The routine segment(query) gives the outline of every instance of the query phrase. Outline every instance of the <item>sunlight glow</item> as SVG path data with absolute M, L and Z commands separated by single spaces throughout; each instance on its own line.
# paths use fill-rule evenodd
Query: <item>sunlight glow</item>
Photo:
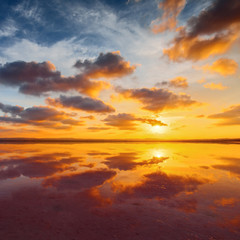
M 166 132 L 166 126 L 162 126 L 156 125 L 154 126 L 150 126 L 150 129 L 149 129 L 151 132 L 161 134 Z

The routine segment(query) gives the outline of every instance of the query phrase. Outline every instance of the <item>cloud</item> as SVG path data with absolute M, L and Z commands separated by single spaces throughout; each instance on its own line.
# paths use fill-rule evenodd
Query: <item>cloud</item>
M 178 77 L 176 78 L 175 78 L 171 80 L 170 81 L 169 87 L 170 86 L 178 88 L 186 88 L 188 87 L 188 83 L 186 78 L 182 77 Z
M 116 78 L 125 76 L 131 74 L 135 71 L 136 67 L 137 66 L 132 66 L 129 64 L 131 63 L 124 60 L 119 51 L 115 52 L 110 52 L 105 54 L 101 53 L 100 54 L 94 61 L 88 60 L 83 61 L 79 60 L 75 63 L 74 67 L 75 67 L 83 72 L 87 77 L 92 78 Z
M 193 100 L 192 100 L 190 96 L 182 93 L 180 94 L 176 94 L 173 92 L 166 89 L 156 88 L 149 88 L 131 89 L 127 89 L 117 88 L 116 91 L 121 95 L 126 98 L 135 99 L 143 104 L 143 109 L 150 111 L 156 112 L 160 112 L 166 109 L 175 109 L 187 107 L 191 106 L 198 103 L 197 101 Z
M 62 172 L 66 170 L 71 170 L 71 164 L 80 162 L 83 160 L 80 158 L 73 157 L 68 153 L 51 153 L 49 154 L 45 154 L 33 155 L 29 157 L 16 156 L 6 159 L 1 159 L 0 164 L 0 179 L 2 180 L 6 179 L 19 177 L 22 175 L 26 177 L 33 178 L 40 178 L 50 176 L 58 172 Z
M 82 125 L 82 122 L 71 117 L 72 115 L 73 114 L 68 114 L 50 107 L 36 106 L 28 108 L 24 108 L 17 106 L 5 105 L 1 103 L 0 104 L 0 108 L 5 114 L 9 113 L 13 116 L 9 117 L 7 115 L 3 116 L 0 116 L 0 122 L 10 123 L 15 124 L 28 125 L 39 126 L 49 128 L 62 129 L 66 129 L 71 128 L 72 125 L 77 126 Z
M 16 33 L 18 29 L 17 30 L 16 23 L 12 20 L 8 19 L 8 21 L 7 19 L 1 27 L 0 32 L 0 38 L 5 37 L 13 37 Z
M 209 115 L 208 118 L 215 119 L 219 119 L 223 120 L 216 124 L 221 126 L 228 125 L 240 125 L 240 105 L 233 105 L 231 106 L 223 111 L 223 112 L 215 114 Z
M 239 36 L 240 17 L 239 19 L 240 4 L 238 0 L 232 0 L 228 1 L 222 0 L 216 0 L 206 9 L 201 12 L 198 17 L 193 17 L 188 21 L 186 26 L 180 31 L 178 35 L 173 41 L 173 46 L 168 49 L 164 49 L 164 54 L 168 56 L 170 60 L 174 61 L 191 60 L 195 61 L 208 58 L 210 56 L 220 54 L 225 52 L 229 49 Z
M 222 83 L 217 83 L 219 84 L 213 83 L 208 83 L 204 85 L 204 88 L 207 88 L 213 90 L 224 90 L 228 88 L 227 86 L 223 86 Z
M 99 113 L 110 113 L 115 111 L 115 109 L 109 105 L 106 104 L 100 100 L 87 97 L 75 96 L 64 96 L 62 95 L 58 98 L 54 98 L 56 99 L 51 98 L 47 98 L 46 101 L 49 104 L 53 106 L 62 107 L 78 110 L 82 110 L 87 112 L 94 113 L 92 112 Z
M 167 81 L 163 81 L 159 83 L 158 82 L 155 86 L 157 87 L 166 86 L 177 88 L 188 88 L 188 85 L 187 78 L 179 76 L 180 77 L 177 77 L 173 79 L 168 82 Z
M 177 24 L 177 18 L 185 6 L 186 2 L 186 0 L 164 0 L 160 3 L 159 3 L 158 7 L 163 10 L 163 13 L 161 18 L 157 18 L 156 20 L 152 21 L 151 26 L 153 32 L 156 33 L 160 33 L 169 30 L 173 30 L 176 28 Z
M 175 38 L 173 41 L 173 46 L 168 49 L 164 49 L 163 52 L 170 60 L 180 62 L 183 60 L 191 60 L 196 61 L 208 58 L 209 56 L 222 54 L 227 51 L 236 40 L 239 35 L 235 33 L 223 34 L 219 34 L 215 36 L 208 38 L 209 39 L 203 38 L 201 39 L 197 37 L 191 37 L 187 36 L 183 30 L 179 37 Z
M 125 113 L 120 113 L 116 115 L 110 115 L 106 118 L 103 120 L 106 125 L 111 126 L 117 127 L 121 130 L 132 130 L 136 129 L 137 124 L 136 123 L 137 118 L 134 115 Z
M 166 124 L 161 121 L 154 119 L 146 119 L 148 118 L 145 119 L 143 118 L 138 120 L 144 123 L 148 124 L 152 126 L 167 126 L 167 124 Z
M 235 74 L 238 68 L 238 66 L 237 62 L 231 59 L 225 58 L 221 58 L 216 61 L 211 65 L 205 65 L 200 68 L 206 71 L 213 73 L 217 73 L 224 76 L 231 75 Z
M 0 110 L 5 113 L 10 113 L 12 115 L 17 115 L 23 111 L 24 109 L 23 107 L 17 106 L 7 105 L 0 103 Z
M 38 96 L 51 92 L 66 92 L 70 90 L 75 90 L 88 95 L 93 96 L 97 95 L 100 90 L 108 88 L 110 84 L 103 81 L 93 81 L 89 79 L 122 77 L 132 73 L 135 69 L 134 65 L 131 67 L 129 62 L 127 62 L 117 53 L 108 53 L 104 54 L 102 52 L 95 61 L 86 60 L 82 63 L 80 60 L 74 65 L 81 70 L 81 74 L 67 77 L 62 76 L 60 72 L 56 70 L 54 64 L 48 61 L 40 63 L 19 61 L 6 64 L 0 67 L 0 84 L 13 87 L 18 87 L 20 92 L 26 94 Z
M 110 115 L 106 118 L 103 120 L 106 125 L 111 126 L 117 127 L 121 130 L 133 130 L 137 127 L 139 122 L 149 124 L 152 126 L 157 126 L 155 125 L 162 126 L 166 126 L 168 125 L 159 120 L 147 118 L 143 118 L 137 117 L 132 114 L 124 113 L 120 113 L 116 115 Z
M 75 174 L 63 176 L 58 177 L 50 178 L 43 182 L 44 187 L 45 186 L 51 186 L 55 187 L 59 190 L 78 190 L 80 191 L 101 185 L 108 180 L 112 179 L 116 174 L 116 172 L 112 170 L 102 169 L 98 169 L 100 170 L 93 170 Z
M 191 18 L 188 23 L 190 30 L 190 35 L 193 36 L 201 35 L 210 34 L 222 31 L 227 30 L 231 27 L 239 26 L 240 20 L 239 12 L 240 10 L 240 2 L 237 0 L 227 0 L 229 1 L 221 0 L 214 0 L 213 3 L 209 8 L 202 11 L 199 16 Z

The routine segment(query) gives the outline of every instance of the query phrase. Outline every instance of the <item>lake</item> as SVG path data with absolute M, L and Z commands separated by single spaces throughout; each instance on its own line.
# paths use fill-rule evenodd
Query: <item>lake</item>
M 239 144 L 182 143 L 96 143 L 52 144 L 0 144 L 0 235 L 2 240 L 41 240 L 65 240 L 82 239 L 86 240 L 113 239 L 133 240 L 137 239 L 190 240 L 240 240 L 240 151 Z

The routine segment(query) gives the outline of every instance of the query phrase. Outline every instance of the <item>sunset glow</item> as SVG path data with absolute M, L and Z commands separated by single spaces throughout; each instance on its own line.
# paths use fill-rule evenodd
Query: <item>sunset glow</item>
M 0 240 L 240 240 L 240 235 L 240 25 L 240 0 L 1 0 L 0 12 Z
M 50 0 L 47 4 L 37 0 L 31 3 L 24 0 L 19 2 L 5 2 L 2 7 L 2 23 L 0 31 L 1 60 L 0 73 L 0 120 L 1 124 L 0 137 L 29 138 L 70 138 L 93 139 L 184 139 L 237 138 L 240 132 L 239 111 L 234 111 L 230 116 L 224 111 L 239 105 L 239 84 L 240 76 L 239 63 L 240 37 L 239 0 L 225 1 L 221 0 L 201 1 L 169 0 L 150 1 L 140 0 L 113 1 L 105 0 L 60 2 Z M 222 116 L 217 118 L 211 116 Z

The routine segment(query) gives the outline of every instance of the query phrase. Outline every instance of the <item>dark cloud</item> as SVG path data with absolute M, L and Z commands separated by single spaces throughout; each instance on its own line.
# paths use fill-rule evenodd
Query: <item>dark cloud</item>
M 232 0 L 228 1 L 222 0 L 215 0 L 208 8 L 203 10 L 197 17 L 192 17 L 187 23 L 186 27 L 181 30 L 173 41 L 173 46 L 168 49 L 164 49 L 164 54 L 168 56 L 170 60 L 177 61 L 181 61 L 186 59 L 196 61 L 201 59 L 205 59 L 212 55 L 220 54 L 226 52 L 236 40 L 239 36 L 240 19 L 239 14 L 240 8 L 240 4 L 238 0 Z
M 142 103 L 144 107 L 143 108 L 143 109 L 155 112 L 159 112 L 164 110 L 165 109 L 175 109 L 179 108 L 188 107 L 192 105 L 197 104 L 198 102 L 194 100 L 192 100 L 190 96 L 185 94 L 176 94 L 173 92 L 166 89 L 156 88 L 151 88 L 131 89 L 127 89 L 117 88 L 116 91 L 124 97 L 127 98 L 135 99 Z
M 17 106 L 5 105 L 1 103 L 1 109 L 4 109 L 5 113 L 9 113 L 13 115 L 11 117 L 5 116 L 0 116 L 0 122 L 11 123 L 22 124 L 38 126 L 60 129 L 65 129 L 69 128 L 74 125 L 76 126 L 81 125 L 82 125 L 82 122 L 73 118 L 71 118 L 72 114 L 67 114 L 61 111 L 59 111 L 55 109 L 47 107 L 37 106 L 29 108 L 24 109 L 24 108 Z
M 120 113 L 116 115 L 110 115 L 106 118 L 103 120 L 106 125 L 117 127 L 121 130 L 133 130 L 137 127 L 139 122 L 148 124 L 152 126 L 157 126 L 155 125 L 162 126 L 166 126 L 168 125 L 159 120 L 146 118 L 139 118 L 133 115 L 133 114 L 124 113 Z
M 10 113 L 12 115 L 17 115 L 23 111 L 23 107 L 17 106 L 7 105 L 0 103 L 0 110 L 5 113 Z
M 210 34 L 221 31 L 228 30 L 230 26 L 239 25 L 240 23 L 240 4 L 239 0 L 227 0 L 229 1 L 221 0 L 215 0 L 212 5 L 208 8 L 201 12 L 199 16 L 191 18 L 188 23 L 188 26 L 190 30 L 189 35 L 194 37 L 194 36 Z
M 48 154 L 44 154 L 34 155 L 27 157 L 17 156 L 5 159 L 1 159 L 0 164 L 0 179 L 4 179 L 20 177 L 22 175 L 26 177 L 35 178 L 40 178 L 53 175 L 54 173 L 72 169 L 71 164 L 76 163 L 82 162 L 81 158 L 72 157 L 69 153 L 52 153 Z
M 49 98 L 46 100 L 48 104 L 55 106 L 57 106 L 69 108 L 78 110 L 82 110 L 87 112 L 104 113 L 108 113 L 113 112 L 116 110 L 111 106 L 106 104 L 102 101 L 98 99 L 88 98 L 90 97 L 72 96 L 65 96 L 61 95 L 60 97 L 55 99 Z
M 57 71 L 54 65 L 50 62 L 44 62 L 40 63 L 19 61 L 5 64 L 0 66 L 0 83 L 7 86 L 18 87 L 20 92 L 26 94 L 39 96 L 51 92 L 66 92 L 70 90 L 75 90 L 88 95 L 93 96 L 97 94 L 101 90 L 109 87 L 109 83 L 101 81 L 92 81 L 89 79 L 121 77 L 133 73 L 135 66 L 130 66 L 130 63 L 125 61 L 118 53 L 107 53 L 105 54 L 101 53 L 98 58 L 94 61 L 85 60 L 83 63 L 79 60 L 74 66 L 79 67 L 82 73 L 74 76 L 66 77 L 62 76 L 61 72 Z
M 1 66 L 0 71 L 0 82 L 5 85 L 10 86 L 20 86 L 27 83 L 32 83 L 39 79 L 48 79 L 50 80 L 55 79 L 59 79 L 61 78 L 61 74 L 58 70 L 57 72 L 55 66 L 50 62 L 43 62 L 41 63 L 33 62 L 15 61 L 17 62 L 7 63 L 6 64 Z
M 63 176 L 52 178 L 47 179 L 43 184 L 45 186 L 51 186 L 55 187 L 60 190 L 79 190 L 79 191 L 101 185 L 108 180 L 112 179 L 116 174 L 116 172 L 111 170 L 104 169 L 100 169 L 98 170 L 94 170 L 88 171 L 81 173 Z
M 215 119 L 220 119 L 223 121 L 218 122 L 217 125 L 223 125 L 221 126 L 228 125 L 240 125 L 240 105 L 235 105 L 231 106 L 227 109 L 220 113 L 209 115 L 208 118 Z
M 105 54 L 101 53 L 100 54 L 95 60 L 91 61 L 92 60 L 87 60 L 83 61 L 79 60 L 75 63 L 74 67 L 78 68 L 80 70 L 85 73 L 88 77 L 93 78 L 101 78 L 99 77 L 109 78 L 122 77 L 133 73 L 136 68 L 136 66 L 130 66 L 130 62 L 125 61 L 123 57 L 121 55 L 120 57 L 120 52 L 110 52 Z

